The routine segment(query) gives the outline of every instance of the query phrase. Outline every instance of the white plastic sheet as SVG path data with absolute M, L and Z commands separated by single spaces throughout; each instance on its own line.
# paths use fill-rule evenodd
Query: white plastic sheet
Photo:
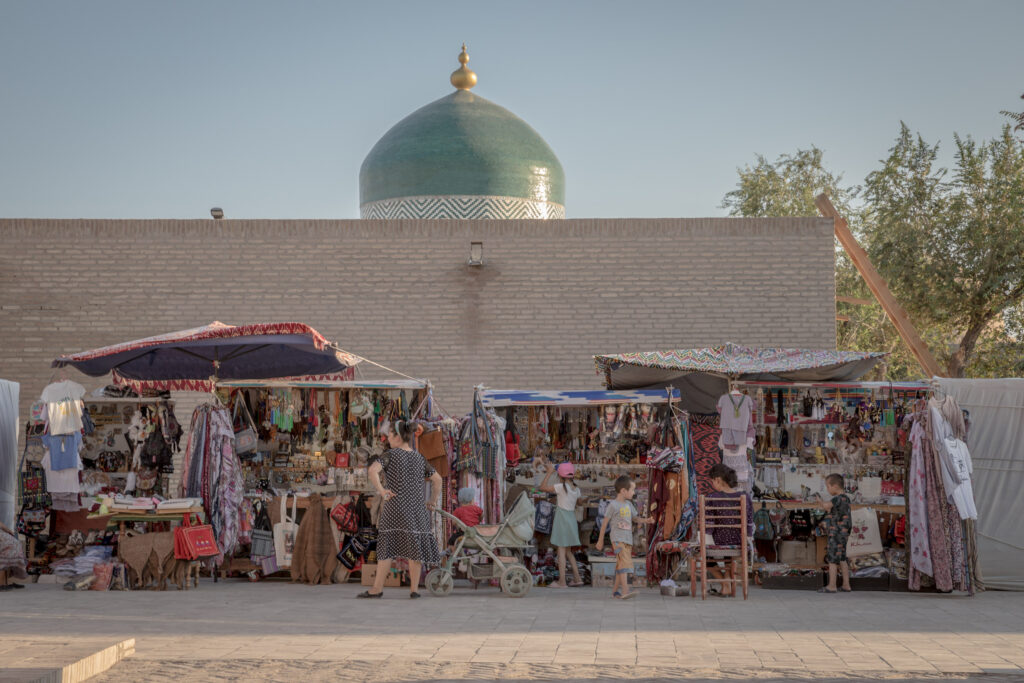
M 13 530 L 15 523 L 15 508 L 18 484 L 17 468 L 19 457 L 17 452 L 19 420 L 19 404 L 20 384 L 5 380 L 0 380 L 0 522 Z
M 980 571 L 986 586 L 993 589 L 1024 590 L 1024 494 L 1024 378 L 1006 379 L 940 379 L 939 384 L 943 391 L 955 398 L 962 409 L 969 411 L 970 425 L 968 443 L 974 467 L 973 486 L 979 516 L 977 527 Z

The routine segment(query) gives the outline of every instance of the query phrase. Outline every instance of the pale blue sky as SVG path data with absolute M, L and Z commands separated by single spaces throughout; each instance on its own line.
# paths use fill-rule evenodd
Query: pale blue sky
M 992 138 L 1005 120 L 998 110 L 1024 108 L 1024 59 L 1020 51 L 1024 2 L 621 2 L 295 2 L 191 0 L 0 1 L 0 217 L 203 218 L 217 204 L 232 218 L 358 218 L 358 169 L 363 158 L 383 132 L 411 111 L 446 94 L 461 42 L 466 40 L 480 83 L 474 91 L 523 117 L 548 141 L 566 168 L 569 217 L 722 216 L 721 199 L 735 184 L 737 166 L 816 144 L 832 169 L 859 183 L 891 146 L 901 119 L 930 140 L 951 145 L 953 132 Z

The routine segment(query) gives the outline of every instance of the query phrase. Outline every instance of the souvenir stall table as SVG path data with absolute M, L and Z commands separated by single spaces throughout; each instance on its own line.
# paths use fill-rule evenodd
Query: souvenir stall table
M 538 509 L 538 554 L 533 570 L 547 580 L 543 565 L 550 565 L 545 538 L 550 529 L 544 525 L 553 509 L 547 495 L 535 490 L 544 478 L 547 463 L 571 462 L 575 466 L 576 482 L 582 491 L 581 503 L 577 510 L 581 541 L 587 547 L 596 541 L 605 502 L 615 497 L 614 481 L 624 474 L 634 479 L 638 488 L 633 503 L 642 516 L 649 505 L 651 479 L 649 461 L 663 450 L 667 433 L 672 432 L 672 404 L 680 399 L 678 391 L 654 390 L 620 391 L 509 391 L 488 389 L 480 393 L 482 404 L 500 417 L 504 424 L 506 499 L 514 500 L 520 490 L 531 490 Z M 597 585 L 609 584 L 614 568 L 614 559 L 598 553 L 586 557 L 592 583 Z M 644 576 L 648 546 L 648 529 L 642 527 L 636 532 L 634 547 L 637 576 Z
M 108 516 L 98 520 L 95 511 L 105 512 L 115 503 L 127 510 L 135 507 L 152 508 L 166 494 L 181 431 L 174 414 L 173 402 L 162 396 L 138 397 L 119 388 L 108 387 L 88 396 L 80 384 L 64 379 L 48 385 L 32 411 L 26 427 L 25 449 L 21 463 L 22 505 L 18 523 L 19 531 L 27 538 L 28 554 L 34 572 L 72 577 L 113 556 L 120 536 L 107 530 Z
M 745 485 L 755 496 L 755 542 L 759 558 L 763 558 L 760 574 L 777 585 L 791 579 L 802 587 L 820 587 L 824 541 L 813 534 L 827 496 L 823 478 L 832 472 L 844 474 L 853 504 L 854 529 L 848 548 L 855 577 L 867 580 L 861 587 L 922 589 L 933 582 L 939 590 L 973 590 L 980 584 L 974 548 L 973 501 L 968 502 L 970 459 L 963 440 L 966 430 L 959 408 L 946 398 L 936 402 L 933 384 L 855 382 L 885 354 L 875 353 L 759 348 L 728 344 L 718 347 L 594 357 L 609 388 L 667 385 L 683 388 L 682 402 L 691 412 L 695 466 L 700 493 L 709 492 L 705 474 L 712 464 L 721 461 L 748 475 Z M 746 425 L 747 443 L 735 433 L 743 428 L 733 418 Z M 939 552 L 939 560 L 929 564 L 923 555 Z M 726 433 L 735 430 L 731 449 Z
M 421 380 L 359 380 L 337 377 L 307 377 L 272 380 L 219 381 L 217 388 L 233 420 L 245 494 L 245 516 L 251 525 L 264 507 L 271 529 L 283 523 L 299 525 L 312 504 L 328 510 L 357 504 L 377 507 L 366 472 L 368 464 L 386 450 L 382 429 L 386 423 L 398 419 L 410 419 L 427 398 L 428 383 Z M 291 569 L 286 553 L 275 552 L 274 564 L 252 554 L 251 541 L 246 541 L 222 567 L 223 571 L 243 573 L 254 579 Z M 338 537 L 336 546 L 346 540 Z

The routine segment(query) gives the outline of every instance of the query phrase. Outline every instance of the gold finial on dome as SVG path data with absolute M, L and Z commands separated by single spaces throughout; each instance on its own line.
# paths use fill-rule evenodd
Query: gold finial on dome
M 469 90 L 477 84 L 477 75 L 471 70 L 466 65 L 469 59 L 465 43 L 463 43 L 461 52 L 458 57 L 461 67 L 451 74 L 450 81 L 453 86 L 460 90 Z

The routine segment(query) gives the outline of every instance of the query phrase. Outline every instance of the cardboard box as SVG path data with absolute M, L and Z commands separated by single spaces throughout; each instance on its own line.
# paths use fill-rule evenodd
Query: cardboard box
M 793 566 L 804 566 L 809 567 L 817 565 L 817 547 L 815 541 L 811 540 L 804 541 L 792 540 L 783 540 L 779 546 L 779 562 Z
M 366 586 L 373 586 L 375 579 L 378 565 L 371 563 L 364 563 L 361 568 L 361 585 Z M 384 587 L 400 587 L 403 583 L 403 578 L 402 573 L 392 568 L 384 582 Z
M 827 536 L 815 536 L 816 548 L 816 563 L 820 565 L 825 565 L 825 557 L 827 550 Z

